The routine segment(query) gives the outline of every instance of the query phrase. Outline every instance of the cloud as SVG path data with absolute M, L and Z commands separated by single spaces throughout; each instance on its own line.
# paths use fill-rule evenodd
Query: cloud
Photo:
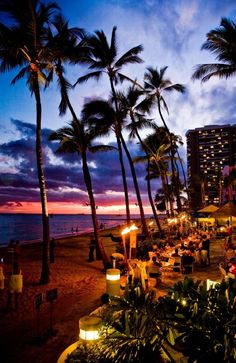
M 37 175 L 35 148 L 35 126 L 18 120 L 11 120 L 22 137 L 15 140 L 0 145 L 0 162 L 14 164 L 14 169 L 1 173 L 0 178 L 0 194 L 2 205 L 10 206 L 14 202 L 12 197 L 14 194 L 14 200 L 18 200 L 24 202 L 39 202 L 39 189 Z M 88 196 L 84 179 L 80 157 L 70 154 L 55 154 L 57 147 L 57 143 L 48 142 L 48 136 L 52 131 L 48 129 L 42 131 L 44 168 L 49 202 L 69 202 L 73 201 L 82 204 L 88 201 Z M 122 180 L 118 155 L 117 150 L 106 152 L 102 152 L 94 154 L 88 153 L 88 165 L 90 170 L 94 194 L 98 204 L 105 204 L 124 203 L 124 195 L 122 185 Z M 139 181 L 141 193 L 146 194 L 145 166 L 138 163 L 135 167 Z M 136 197 L 134 192 L 133 183 L 126 157 L 124 154 L 124 160 L 127 172 L 127 180 L 131 203 L 136 203 Z M 136 143 L 128 144 L 132 157 L 140 153 L 140 147 Z

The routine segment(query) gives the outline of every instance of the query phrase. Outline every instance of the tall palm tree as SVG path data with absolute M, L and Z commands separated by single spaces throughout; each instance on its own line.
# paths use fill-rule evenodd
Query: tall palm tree
M 58 85 L 60 90 L 61 100 L 59 106 L 59 112 L 61 116 L 65 114 L 68 107 L 73 118 L 76 119 L 77 117 L 70 101 L 69 96 L 69 92 L 73 87 L 65 75 L 65 70 L 64 65 L 82 62 L 84 55 L 88 52 L 88 48 L 83 41 L 85 33 L 83 29 L 77 27 L 69 28 L 69 23 L 63 18 L 61 14 L 58 14 L 53 21 L 52 26 L 48 29 L 47 38 L 47 59 L 50 59 L 50 70 L 48 78 L 50 81 L 53 77 L 54 73 L 56 73 Z
M 84 180 L 87 190 L 89 198 L 91 210 L 93 224 L 94 230 L 94 235 L 97 248 L 101 255 L 105 269 L 109 262 L 109 260 L 106 254 L 101 238 L 99 238 L 98 228 L 98 224 L 96 212 L 96 206 L 94 197 L 93 193 L 92 182 L 90 172 L 88 166 L 87 155 L 88 151 L 94 153 L 100 151 L 106 151 L 114 149 L 113 147 L 106 145 L 92 145 L 93 140 L 102 134 L 101 128 L 96 127 L 88 127 L 86 124 L 87 119 L 83 118 L 80 120 L 77 118 L 71 121 L 69 127 L 64 127 L 59 129 L 50 135 L 50 140 L 56 140 L 60 141 L 60 145 L 57 151 L 59 153 L 63 152 L 76 153 L 81 157 Z M 107 128 L 105 126 L 103 131 Z
M 222 17 L 220 27 L 210 31 L 207 35 L 207 39 L 200 49 L 204 50 L 208 50 L 216 56 L 216 59 L 221 63 L 213 63 L 207 64 L 197 65 L 192 77 L 194 79 L 200 79 L 204 82 L 208 81 L 211 77 L 228 78 L 236 75 L 236 24 L 232 20 Z
M 129 225 L 130 221 L 130 215 L 128 191 L 125 168 L 124 166 L 122 149 L 121 138 L 122 138 L 121 131 L 121 121 L 117 116 L 119 113 L 116 95 L 115 85 L 119 82 L 130 78 L 121 73 L 121 68 L 127 64 L 138 63 L 142 62 L 141 58 L 138 55 L 143 49 L 141 45 L 132 48 L 118 58 L 117 55 L 118 51 L 116 41 L 116 27 L 113 27 L 110 44 L 109 44 L 106 36 L 103 31 L 95 31 L 95 34 L 85 38 L 88 46 L 90 47 L 91 51 L 84 60 L 89 66 L 91 72 L 79 78 L 75 84 L 82 83 L 91 79 L 99 80 L 104 73 L 107 74 L 110 84 L 112 95 L 114 99 L 116 114 L 116 135 L 121 168 L 125 199 L 127 222 Z
M 90 121 L 94 125 L 103 125 L 104 120 L 109 120 L 110 118 L 111 123 L 111 127 L 112 131 L 116 133 L 116 121 L 117 117 L 116 112 L 111 103 L 101 100 L 93 100 L 95 101 L 88 102 L 85 106 L 86 116 Z M 148 229 L 146 223 L 141 197 L 139 188 L 135 169 L 130 153 L 126 144 L 123 138 L 122 131 L 120 134 L 122 144 L 124 148 L 130 167 L 131 173 L 133 180 L 138 203 L 140 211 L 140 215 L 144 234 L 149 235 Z M 125 114 L 119 107 L 120 113 L 119 112 L 120 125 L 122 129 L 125 121 L 126 112 Z
M 83 43 L 84 33 L 83 29 L 75 27 L 69 29 L 69 23 L 59 14 L 54 20 L 53 25 L 56 30 L 56 33 L 50 28 L 47 35 L 47 56 L 51 62 L 50 73 L 48 78 L 51 80 L 55 72 L 58 80 L 58 84 L 60 89 L 61 99 L 59 106 L 59 111 L 60 115 L 64 115 L 69 108 L 73 121 L 71 125 L 70 136 L 74 135 L 75 140 L 68 141 L 69 145 L 73 146 L 77 142 L 78 149 L 85 150 L 85 156 L 83 152 L 79 151 L 82 161 L 84 178 L 90 201 L 91 212 L 94 229 L 94 233 L 97 251 L 101 256 L 105 267 L 107 264 L 107 257 L 101 240 L 99 236 L 95 202 L 92 190 L 92 185 L 91 178 L 87 164 L 86 150 L 93 151 L 99 151 L 101 147 L 96 147 L 89 145 L 93 137 L 97 137 L 101 131 L 101 130 L 96 129 L 96 135 L 88 134 L 83 141 L 80 137 L 89 131 L 84 129 L 85 118 L 81 121 L 78 117 L 70 100 L 69 96 L 69 92 L 73 87 L 66 77 L 65 72 L 64 65 L 68 63 L 77 63 L 82 62 L 83 57 L 88 51 L 88 47 Z M 52 139 L 65 140 L 67 128 L 63 128 L 51 136 Z M 69 151 L 67 143 L 65 147 L 59 148 L 59 151 Z M 76 147 L 73 151 L 77 151 Z M 107 146 L 106 150 L 110 148 Z M 65 134 L 63 138 L 63 133 Z
M 147 162 L 147 173 L 146 177 L 147 183 L 147 187 L 150 204 L 158 227 L 161 232 L 161 229 L 157 214 L 155 209 L 155 205 L 153 201 L 151 189 L 151 179 L 159 177 L 161 178 L 163 188 L 165 192 L 165 199 L 167 204 L 169 204 L 171 210 L 173 213 L 173 208 L 172 197 L 169 192 L 168 184 L 168 166 L 170 145 L 168 136 L 165 129 L 162 127 L 156 129 L 154 133 L 147 136 L 141 146 L 146 155 L 137 157 L 133 160 L 136 162 Z M 166 204 L 166 210 L 168 211 L 168 208 Z
M 139 99 L 144 93 L 134 85 L 132 85 L 124 92 L 116 92 L 116 97 L 119 109 L 121 113 L 128 123 L 129 118 L 132 121 L 124 127 L 129 131 L 129 140 L 133 140 L 136 136 L 142 146 L 143 142 L 139 134 L 138 130 L 140 130 L 148 127 L 151 128 L 155 128 L 151 121 L 146 118 L 144 114 L 140 113 L 138 110 L 138 103 Z M 135 168 L 130 154 L 126 145 L 123 136 L 121 139 L 123 147 L 126 153 L 129 162 L 137 197 L 137 199 L 140 211 L 141 220 L 143 227 L 143 231 L 147 236 L 149 232 L 147 227 L 141 198 L 137 181 Z
M 168 112 L 168 107 L 166 102 L 163 96 L 163 93 L 176 91 L 181 93 L 185 92 L 185 87 L 180 84 L 174 84 L 167 78 L 165 78 L 165 74 L 168 67 L 162 67 L 159 72 L 157 68 L 155 69 L 152 67 L 148 67 L 144 75 L 144 88 L 147 94 L 146 99 L 142 102 L 141 106 L 143 110 L 149 112 L 155 106 L 157 106 L 159 115 L 168 134 L 170 139 L 171 151 L 171 161 L 172 179 L 173 185 L 175 188 L 175 192 L 178 211 L 181 211 L 181 205 L 180 194 L 178 188 L 178 184 L 176 181 L 176 172 L 174 162 L 174 153 L 172 136 L 163 116 L 162 107 Z
M 6 24 L 2 23 L 0 25 L 0 72 L 4 72 L 14 69 L 21 69 L 12 81 L 12 84 L 24 77 L 27 79 L 27 85 L 32 95 L 34 96 L 36 105 L 36 150 L 37 166 L 40 194 L 42 210 L 43 238 L 42 267 L 40 283 L 45 284 L 49 282 L 49 268 L 48 253 L 50 237 L 46 189 L 43 167 L 42 154 L 41 128 L 42 116 L 41 96 L 40 91 L 41 85 L 47 85 L 47 79 L 45 71 L 47 64 L 45 61 L 45 36 L 47 32 L 48 23 L 53 20 L 54 13 L 58 6 L 54 3 L 44 4 L 38 0 L 21 0 L 20 2 L 16 0 L 6 0 L 0 3 L 0 11 L 9 16 L 12 21 L 11 26 L 6 20 Z

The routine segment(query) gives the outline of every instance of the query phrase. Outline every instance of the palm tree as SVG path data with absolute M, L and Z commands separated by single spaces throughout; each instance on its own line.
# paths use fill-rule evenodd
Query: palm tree
M 85 144 L 84 148 L 81 143 L 82 150 L 87 148 L 91 151 L 99 151 L 101 147 L 88 146 L 92 139 L 92 133 L 89 137 L 88 144 L 86 146 L 86 140 L 79 139 L 78 132 L 83 135 L 85 131 L 83 125 L 77 116 L 69 97 L 69 91 L 73 88 L 71 84 L 65 76 L 64 64 L 81 62 L 84 56 L 88 51 L 88 47 L 83 43 L 84 33 L 83 29 L 77 28 L 69 28 L 67 21 L 59 14 L 54 20 L 53 25 L 56 30 L 55 34 L 50 28 L 47 35 L 47 42 L 48 56 L 51 62 L 51 67 L 49 77 L 50 81 L 53 77 L 54 72 L 58 78 L 58 84 L 60 89 L 61 99 L 59 106 L 59 111 L 60 115 L 64 115 L 68 108 L 72 116 L 74 123 L 71 124 L 71 135 L 74 134 L 76 140 L 77 137 L 78 147 L 83 140 Z M 104 266 L 106 266 L 108 261 L 103 245 L 98 233 L 98 227 L 95 202 L 92 190 L 91 178 L 87 164 L 87 156 L 80 152 L 79 153 L 82 159 L 84 177 L 90 201 L 89 203 L 91 210 L 94 229 L 95 240 L 97 248 L 97 255 L 100 254 L 103 260 Z M 67 128 L 63 128 L 60 136 L 62 141 L 63 135 L 63 130 L 67 133 Z M 57 132 L 50 137 L 59 140 Z M 97 137 L 101 130 L 97 130 L 93 137 Z M 62 151 L 67 151 L 67 148 L 62 147 Z M 108 146 L 105 150 L 109 150 Z
M 207 35 L 207 39 L 200 49 L 204 50 L 208 50 L 215 55 L 217 60 L 222 63 L 217 63 L 197 65 L 192 77 L 194 79 L 200 79 L 204 82 L 208 81 L 211 77 L 228 78 L 236 75 L 236 25 L 232 20 L 222 17 L 220 27 L 210 31 Z
M 84 56 L 88 51 L 88 47 L 83 43 L 84 34 L 84 30 L 76 27 L 70 28 L 68 22 L 63 18 L 61 14 L 58 14 L 53 21 L 53 28 L 48 28 L 47 39 L 47 59 L 50 59 L 50 65 L 51 65 L 48 79 L 52 80 L 54 72 L 58 79 L 58 85 L 60 89 L 61 99 L 59 106 L 59 112 L 61 116 L 65 114 L 68 107 L 73 118 L 73 119 L 77 119 L 74 109 L 71 104 L 68 93 L 73 87 L 69 81 L 65 76 L 64 64 L 73 63 L 71 64 L 82 62 Z
M 129 117 L 132 122 L 124 127 L 130 131 L 129 136 L 129 141 L 137 137 L 140 143 L 144 147 L 143 142 L 139 134 L 138 130 L 147 127 L 151 128 L 155 128 L 151 121 L 146 118 L 144 114 L 138 112 L 138 101 L 140 96 L 143 95 L 143 91 L 142 91 L 133 85 L 128 88 L 126 92 L 116 92 L 116 96 L 118 107 L 121 112 L 119 113 L 123 115 L 123 119 Z M 138 205 L 139 205 L 141 220 L 143 228 L 143 232 L 147 235 L 150 234 L 147 227 L 140 194 L 136 176 L 136 173 L 132 159 L 123 137 L 121 137 L 122 144 L 127 156 L 129 162 L 132 175 L 136 192 Z M 114 102 L 114 99 L 111 100 Z
M 97 248 L 101 255 L 105 269 L 109 265 L 109 260 L 106 254 L 102 241 L 99 237 L 98 228 L 98 223 L 96 213 L 96 206 L 93 191 L 91 177 L 88 166 L 87 156 L 87 152 L 91 152 L 94 153 L 100 151 L 106 151 L 114 149 L 112 146 L 102 145 L 92 145 L 92 141 L 97 137 L 102 135 L 101 128 L 95 127 L 89 127 L 86 125 L 87 121 L 84 117 L 80 120 L 77 118 L 70 122 L 70 126 L 61 128 L 50 135 L 50 140 L 56 140 L 60 141 L 60 145 L 57 151 L 59 153 L 65 152 L 76 153 L 81 157 L 84 180 L 88 193 L 91 210 L 93 224 L 94 230 L 94 235 Z M 106 127 L 104 127 L 105 133 L 107 133 Z
M 48 23 L 53 20 L 54 12 L 59 7 L 54 3 L 49 3 L 45 5 L 41 2 L 37 0 L 24 0 L 20 1 L 14 0 L 6 0 L 0 4 L 0 10 L 3 14 L 7 14 L 13 22 L 10 26 L 6 20 L 6 24 L 0 23 L 0 72 L 4 72 L 14 69 L 21 69 L 12 81 L 12 84 L 24 77 L 27 79 L 27 85 L 36 102 L 36 150 L 37 166 L 42 212 L 43 236 L 42 267 L 40 283 L 45 284 L 49 282 L 49 270 L 48 253 L 50 237 L 45 179 L 43 170 L 41 132 L 42 112 L 40 88 L 42 84 L 47 85 L 47 80 L 45 72 L 47 64 L 44 57 L 45 51 L 45 37 L 47 30 Z
M 155 69 L 152 67 L 148 67 L 144 75 L 144 88 L 147 94 L 146 99 L 142 102 L 141 107 L 145 112 L 150 112 L 153 106 L 157 106 L 159 115 L 168 134 L 170 139 L 171 151 L 171 160 L 172 180 L 175 191 L 177 206 L 178 210 L 181 211 L 181 205 L 180 194 L 178 188 L 178 184 L 176 181 L 176 172 L 174 162 L 174 157 L 173 142 L 171 134 L 163 116 L 162 111 L 162 106 L 168 112 L 168 108 L 165 100 L 163 96 L 163 93 L 176 91 L 181 93 L 185 92 L 185 87 L 180 84 L 174 84 L 167 78 L 165 78 L 165 73 L 168 67 L 162 67 L 159 72 L 157 68 Z
M 116 113 L 113 107 L 109 102 L 102 100 L 96 100 L 89 102 L 85 105 L 84 110 L 86 117 L 89 121 L 91 125 L 99 127 L 103 127 L 104 121 L 105 119 L 105 125 L 108 119 L 109 121 L 110 119 L 112 131 L 116 133 Z M 144 234 L 148 236 L 149 232 L 147 227 L 144 213 L 139 188 L 136 173 L 132 159 L 128 149 L 124 141 L 123 136 L 121 140 L 123 146 L 126 153 L 134 183 L 134 185 L 137 197 L 138 204 L 140 209 L 140 213 L 143 230 Z M 125 115 L 121 110 L 120 114 L 119 119 L 123 120 L 122 125 L 124 121 Z
M 133 160 L 136 162 L 147 162 L 147 174 L 146 178 L 147 182 L 147 187 L 150 204 L 158 227 L 161 232 L 161 228 L 156 211 L 154 202 L 152 197 L 151 186 L 151 179 L 161 177 L 162 185 L 165 192 L 165 198 L 167 204 L 169 201 L 170 208 L 173 214 L 173 207 L 172 198 L 169 193 L 168 182 L 168 165 L 170 145 L 168 135 L 167 136 L 166 131 L 163 127 L 159 127 L 153 134 L 147 136 L 141 145 L 142 148 L 146 155 L 137 157 Z M 168 211 L 168 208 L 165 209 Z
M 119 113 L 116 95 L 115 85 L 119 82 L 129 78 L 120 72 L 122 67 L 128 64 L 142 62 L 141 58 L 138 55 L 143 49 L 141 45 L 132 48 L 125 53 L 119 58 L 117 56 L 118 51 L 116 41 L 116 27 L 113 27 L 110 45 L 104 32 L 102 31 L 95 31 L 95 34 L 85 38 L 87 44 L 91 50 L 87 57 L 83 59 L 89 66 L 91 72 L 79 78 L 75 84 L 82 83 L 90 79 L 94 79 L 99 80 L 104 73 L 107 74 L 109 80 L 116 111 L 116 135 L 121 168 L 125 199 L 127 222 L 129 225 L 130 221 L 130 215 L 128 191 L 125 168 L 124 165 L 121 141 L 122 137 L 121 132 L 121 120 L 117 117 Z

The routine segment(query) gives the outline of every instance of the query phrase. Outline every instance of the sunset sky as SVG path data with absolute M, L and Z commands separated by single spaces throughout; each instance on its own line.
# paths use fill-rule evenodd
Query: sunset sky
M 201 51 L 201 47 L 206 38 L 207 32 L 219 26 L 222 16 L 236 21 L 236 0 L 141 0 L 61 0 L 57 2 L 71 26 L 77 26 L 91 33 L 95 30 L 104 30 L 109 40 L 113 25 L 117 26 L 117 42 L 120 55 L 132 47 L 141 44 L 145 47 L 141 55 L 144 62 L 138 65 L 131 65 L 123 69 L 125 74 L 142 81 L 145 68 L 151 66 L 159 68 L 168 65 L 167 76 L 175 83 L 183 83 L 187 89 L 186 94 L 165 95 L 169 108 L 169 116 L 165 114 L 167 123 L 171 130 L 182 137 L 184 142 L 186 130 L 207 125 L 236 123 L 236 92 L 235 79 L 223 80 L 213 79 L 204 85 L 199 81 L 192 82 L 191 77 L 196 64 L 215 62 L 214 56 L 206 51 Z M 23 79 L 11 87 L 10 82 L 18 72 L 16 71 L 0 75 L 0 104 L 1 108 L 0 119 L 0 213 L 41 213 L 38 183 L 36 173 L 35 146 L 35 104 Z M 46 183 L 48 192 L 49 213 L 89 213 L 88 198 L 83 179 L 80 160 L 77 155 L 54 155 L 58 144 L 47 141 L 51 132 L 65 125 L 71 119 L 69 113 L 62 118 L 58 114 L 59 94 L 56 84 L 52 84 L 46 91 L 42 91 L 43 120 L 42 127 Z M 124 213 L 124 199 L 117 151 L 89 155 L 89 163 L 98 213 Z M 106 99 L 110 91 L 105 77 L 100 82 L 91 81 L 79 86 L 69 94 L 78 115 L 84 102 L 95 97 Z M 144 165 L 137 165 L 137 172 L 146 213 L 150 212 L 147 197 Z M 73 84 L 80 75 L 86 74 L 86 67 L 76 66 L 67 70 L 67 76 Z M 131 177 L 128 173 L 128 181 L 132 213 L 138 213 Z M 133 157 L 140 153 L 137 141 L 128 146 Z M 110 135 L 104 142 L 115 144 L 114 136 Z M 185 143 L 180 151 L 185 163 L 186 161 Z M 157 116 L 156 123 L 161 126 L 161 122 Z M 158 187 L 158 181 L 153 181 L 154 187 Z

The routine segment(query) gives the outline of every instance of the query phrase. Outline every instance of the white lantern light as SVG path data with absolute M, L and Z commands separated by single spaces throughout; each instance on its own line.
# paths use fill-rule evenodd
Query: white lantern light
M 219 282 L 217 281 L 215 281 L 208 279 L 206 281 L 206 289 L 209 290 L 212 288 L 213 290 L 218 283 L 219 285 Z
M 120 293 L 120 270 L 118 269 L 114 269 L 114 268 L 112 269 L 108 269 L 106 273 L 106 291 L 109 295 L 114 296 L 118 296 Z
M 92 316 L 83 316 L 79 321 L 79 330 L 80 328 L 79 336 L 81 340 L 87 342 L 91 342 L 95 341 L 99 339 L 99 330 L 101 326 L 101 318 L 96 317 Z

